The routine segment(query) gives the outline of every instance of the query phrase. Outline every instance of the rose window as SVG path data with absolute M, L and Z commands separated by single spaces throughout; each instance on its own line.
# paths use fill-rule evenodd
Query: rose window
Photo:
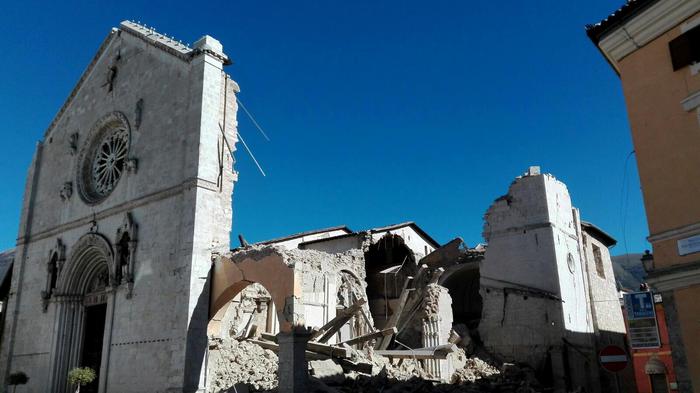
M 118 113 L 113 113 L 100 120 L 93 128 L 91 137 L 81 153 L 79 164 L 78 184 L 81 196 L 87 203 L 94 204 L 101 202 L 115 189 L 126 168 L 130 143 L 130 136 L 129 127 L 125 117 Z

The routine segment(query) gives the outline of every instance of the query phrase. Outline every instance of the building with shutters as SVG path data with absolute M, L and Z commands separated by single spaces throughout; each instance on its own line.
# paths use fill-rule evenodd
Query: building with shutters
M 688 392 L 700 389 L 700 324 L 697 317 L 700 313 L 700 235 L 700 204 L 697 196 L 700 191 L 700 0 L 631 0 L 601 22 L 587 26 L 587 34 L 620 78 L 626 102 L 649 227 L 648 239 L 653 248 L 653 264 L 649 264 L 649 284 L 663 296 L 670 343 L 673 348 L 673 359 L 679 391 Z

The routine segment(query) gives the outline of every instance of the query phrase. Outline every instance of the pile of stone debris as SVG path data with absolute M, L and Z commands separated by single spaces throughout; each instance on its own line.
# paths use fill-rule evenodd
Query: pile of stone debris
M 210 377 L 211 383 L 211 392 L 238 392 L 242 390 L 237 388 L 244 387 L 243 391 L 270 391 L 276 388 L 278 384 L 277 376 L 278 356 L 273 351 L 265 349 L 256 344 L 241 340 L 233 339 L 210 339 L 209 348 L 209 362 L 213 373 Z
M 311 378 L 309 391 L 330 393 L 355 392 L 516 392 L 526 393 L 542 391 L 531 370 L 506 363 L 499 368 L 477 357 L 468 357 L 460 347 L 449 355 L 455 367 L 449 383 L 438 381 L 426 373 L 419 360 L 407 359 L 397 362 L 368 350 L 350 350 L 350 356 L 344 362 L 336 358 L 309 361 Z M 278 358 L 274 350 L 263 348 L 258 340 L 211 340 L 210 345 L 210 361 L 215 374 L 210 376 L 212 380 L 211 393 L 272 392 L 276 391 Z M 371 365 L 368 367 L 360 367 L 356 365 Z

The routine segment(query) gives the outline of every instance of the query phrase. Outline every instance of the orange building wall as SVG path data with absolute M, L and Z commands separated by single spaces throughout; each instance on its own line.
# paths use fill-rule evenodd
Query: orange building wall
M 674 291 L 676 307 L 679 313 L 679 320 L 681 332 L 684 342 L 686 359 L 695 391 L 700 392 L 700 290 L 698 286 Z
M 695 112 L 685 112 L 679 102 L 700 89 L 700 75 L 691 76 L 688 67 L 674 72 L 672 68 L 668 42 L 681 34 L 679 26 L 619 61 L 620 72 L 637 159 L 651 235 L 690 224 L 700 222 L 700 153 L 700 126 Z M 668 250 L 659 250 L 655 248 L 655 254 L 660 262 L 671 264 L 697 259 L 697 255 L 693 257 L 665 259 L 661 254 L 674 254 Z M 699 13 L 687 19 L 698 17 Z
M 700 126 L 696 110 L 686 113 L 680 102 L 700 89 L 700 74 L 691 75 L 689 66 L 673 72 L 668 42 L 681 34 L 680 25 L 676 27 L 619 61 L 620 74 L 626 101 L 648 220 L 650 236 L 693 224 L 700 223 Z M 689 376 L 696 391 L 700 391 L 700 295 L 700 286 L 696 285 L 690 288 L 674 290 L 675 307 L 677 312 L 678 326 L 673 328 L 680 330 L 686 357 Z M 677 247 L 678 237 L 653 242 L 655 268 L 659 269 L 700 260 L 699 252 L 680 257 Z M 685 21 L 700 17 L 700 13 L 696 13 Z

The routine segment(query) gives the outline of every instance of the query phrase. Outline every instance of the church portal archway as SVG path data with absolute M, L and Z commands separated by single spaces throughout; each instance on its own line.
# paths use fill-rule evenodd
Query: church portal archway
M 95 370 L 97 377 L 93 383 L 82 388 L 80 392 L 95 393 L 103 392 L 106 379 L 106 367 L 111 334 L 113 302 L 113 293 L 110 285 L 115 271 L 113 250 L 106 238 L 96 233 L 89 233 L 81 238 L 74 247 L 63 270 L 59 274 L 56 286 L 54 300 L 56 307 L 54 326 L 54 337 L 51 352 L 50 384 L 52 392 L 70 392 L 71 388 L 67 382 L 68 371 L 75 367 L 89 367 Z

